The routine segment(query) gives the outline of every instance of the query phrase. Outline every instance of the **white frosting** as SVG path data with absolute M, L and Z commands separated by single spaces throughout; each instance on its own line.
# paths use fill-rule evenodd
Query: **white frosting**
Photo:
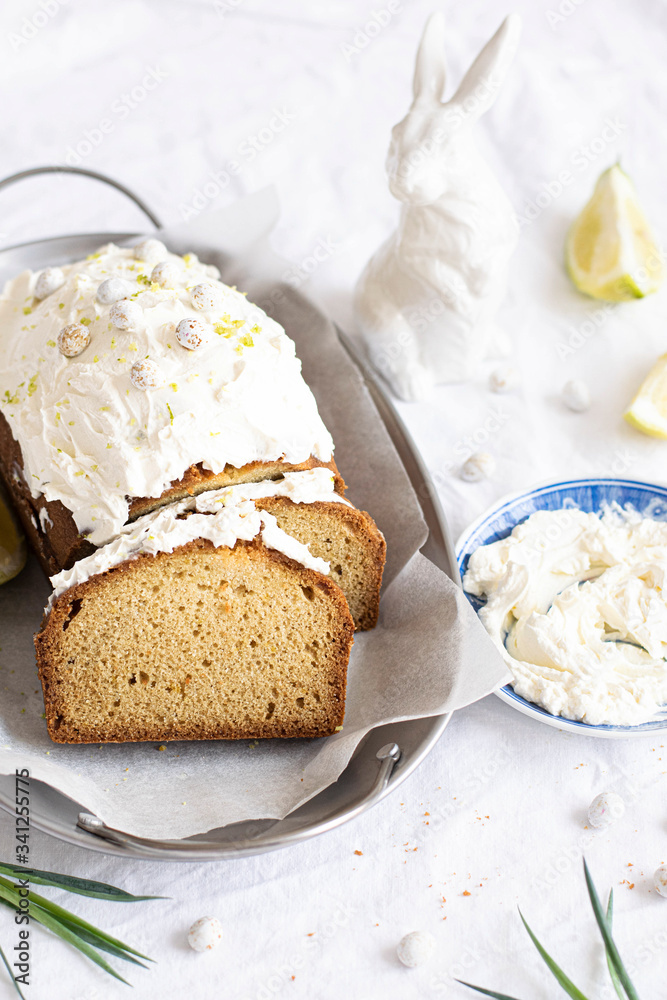
M 46 508 L 41 508 L 39 512 L 39 522 L 41 526 L 42 531 L 46 533 L 48 530 L 52 529 L 53 525 L 52 519 L 50 517 Z
M 667 524 L 615 506 L 600 516 L 575 509 L 535 513 L 514 529 L 509 537 L 479 548 L 471 556 L 463 584 L 467 592 L 488 600 L 478 614 L 513 674 L 514 691 L 553 714 L 593 724 L 633 725 L 648 721 L 664 710 L 667 694 Z
M 99 546 L 120 532 L 128 517 L 128 497 L 158 497 L 193 464 L 218 473 L 228 464 L 238 467 L 253 461 L 305 462 L 311 454 L 326 462 L 332 457 L 333 442 L 319 416 L 314 398 L 303 380 L 294 345 L 282 328 L 240 293 L 216 280 L 217 270 L 201 264 L 194 255 L 163 257 L 176 266 L 166 276 L 174 281 L 171 288 L 150 282 L 154 262 L 135 259 L 133 251 L 108 245 L 84 261 L 62 267 L 64 284 L 38 303 L 34 297 L 38 275 L 28 270 L 7 284 L 0 299 L 0 407 L 22 449 L 26 480 L 34 496 L 63 502 L 73 514 L 78 530 Z M 135 328 L 123 331 L 111 323 L 112 304 L 98 301 L 97 288 L 110 277 L 125 281 L 141 316 Z M 183 348 L 175 337 L 179 321 L 196 316 L 210 324 L 214 332 L 209 343 L 191 351 Z M 56 345 L 61 328 L 84 320 L 91 334 L 90 344 L 75 358 L 63 357 Z M 164 374 L 164 387 L 142 391 L 130 379 L 132 364 L 149 357 Z M 194 309 L 191 289 L 204 283 L 216 289 L 213 309 Z
M 333 490 L 334 477 L 328 469 L 319 468 L 310 471 L 289 473 L 280 481 L 234 486 L 201 494 L 158 509 L 123 527 L 115 539 L 50 579 L 54 589 L 51 601 L 73 586 L 143 553 L 171 552 L 178 547 L 198 538 L 208 539 L 216 546 L 233 547 L 237 540 L 250 540 L 261 534 L 263 543 L 309 568 L 328 575 L 329 563 L 311 554 L 308 547 L 282 530 L 273 515 L 256 509 L 254 501 L 271 496 L 284 496 L 296 503 L 323 501 L 352 505 Z
M 203 493 L 197 497 L 197 510 L 211 512 L 217 510 L 221 504 L 231 505 L 248 500 L 257 500 L 275 496 L 286 497 L 296 504 L 324 501 L 340 503 L 350 507 L 354 506 L 334 490 L 334 476 L 329 469 L 321 467 L 306 471 L 286 473 L 281 480 L 266 480 L 255 483 L 241 484 Z

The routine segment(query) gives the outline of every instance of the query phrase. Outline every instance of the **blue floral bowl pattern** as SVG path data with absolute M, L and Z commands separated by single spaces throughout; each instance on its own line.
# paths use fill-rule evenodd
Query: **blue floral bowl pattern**
M 515 526 L 539 510 L 558 510 L 570 507 L 575 507 L 587 512 L 599 513 L 607 504 L 616 503 L 623 508 L 631 507 L 644 516 L 667 521 L 667 487 L 628 479 L 606 478 L 587 478 L 549 483 L 505 498 L 470 525 L 459 539 L 456 547 L 458 567 L 463 578 L 471 554 L 480 546 L 496 541 L 509 535 Z M 585 735 L 616 738 L 663 733 L 667 733 L 667 705 L 665 716 L 636 726 L 594 725 L 554 716 L 516 694 L 510 684 L 495 693 L 523 713 L 563 730 L 576 731 Z M 484 602 L 471 595 L 465 595 L 477 611 Z

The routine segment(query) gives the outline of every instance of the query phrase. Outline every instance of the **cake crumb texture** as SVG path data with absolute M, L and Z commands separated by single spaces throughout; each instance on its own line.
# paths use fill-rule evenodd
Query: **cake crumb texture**
M 255 541 L 217 548 L 205 540 L 197 540 L 168 553 L 140 556 L 68 590 L 56 600 L 35 641 L 49 734 L 55 742 L 70 743 L 323 736 L 332 734 L 343 723 L 347 666 L 355 627 L 343 593 L 334 582 Z
M 256 506 L 275 516 L 279 527 L 302 543 L 307 544 L 312 555 L 326 560 L 330 564 L 329 577 L 343 590 L 357 630 L 369 630 L 376 626 L 379 612 L 380 590 L 386 554 L 385 539 L 370 515 L 353 507 L 319 501 L 307 504 L 296 504 L 284 497 L 270 497 L 256 502 Z

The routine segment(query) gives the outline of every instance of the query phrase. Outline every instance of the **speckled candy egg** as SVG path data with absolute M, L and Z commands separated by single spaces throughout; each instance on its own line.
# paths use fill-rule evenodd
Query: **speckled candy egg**
M 492 391 L 498 393 L 508 393 L 515 389 L 519 383 L 519 373 L 514 367 L 507 365 L 496 368 L 491 374 L 489 378 L 489 386 Z
M 109 316 L 113 325 L 119 329 L 124 330 L 131 330 L 136 328 L 140 323 L 143 317 L 143 312 L 139 304 L 128 299 L 122 299 L 112 304 Z
M 415 967 L 425 964 L 430 958 L 435 947 L 435 941 L 432 935 L 426 931 L 414 931 L 404 936 L 397 947 L 397 955 L 402 964 L 408 967 Z
M 614 792 L 603 792 L 597 796 L 591 803 L 588 810 L 588 821 L 591 826 L 602 829 L 609 826 L 624 815 L 625 811 L 625 804 L 621 796 Z
M 191 927 L 188 934 L 188 942 L 191 948 L 198 952 L 204 952 L 213 950 L 220 942 L 222 938 L 223 930 L 221 923 L 217 918 L 208 916 L 200 918 Z
M 470 456 L 463 465 L 460 472 L 461 478 L 469 482 L 477 482 L 491 477 L 495 471 L 496 463 L 492 455 L 486 452 L 477 452 Z
M 201 311 L 211 310 L 220 305 L 221 299 L 220 289 L 210 284 L 204 283 L 194 287 L 191 292 L 191 297 L 194 307 Z
M 135 387 L 143 391 L 153 390 L 161 388 L 165 385 L 166 379 L 159 365 L 149 359 L 145 359 L 135 363 L 130 370 L 130 379 Z
M 96 297 L 98 302 L 104 305 L 109 305 L 127 297 L 131 292 L 130 286 L 122 279 L 118 277 L 111 277 L 103 281 L 99 286 L 96 293 Z
M 583 412 L 589 409 L 591 404 L 591 398 L 589 388 L 583 380 L 574 379 L 565 383 L 561 394 L 563 402 L 569 409 L 575 412 Z
M 657 893 L 663 897 L 667 898 L 667 865 L 662 865 L 654 872 L 654 887 Z
M 63 271 L 57 267 L 50 267 L 42 271 L 38 277 L 35 285 L 34 294 L 37 299 L 42 300 L 53 293 L 64 284 L 65 278 Z
M 88 345 L 90 341 L 90 333 L 86 325 L 79 323 L 75 323 L 67 326 L 60 330 L 57 337 L 57 346 L 60 353 L 67 357 L 71 358 L 80 354 Z
M 211 333 L 211 328 L 209 324 L 195 317 L 192 317 L 181 320 L 176 328 L 176 337 L 181 346 L 189 350 L 195 350 L 201 348 L 209 341 Z
M 151 276 L 151 281 L 156 283 L 163 287 L 173 287 L 178 283 L 181 278 L 182 271 L 174 261 L 166 260 L 159 263 L 154 267 Z
M 156 239 L 147 239 L 135 245 L 133 252 L 134 257 L 147 263 L 155 264 L 166 257 L 168 252 L 164 244 L 160 241 Z

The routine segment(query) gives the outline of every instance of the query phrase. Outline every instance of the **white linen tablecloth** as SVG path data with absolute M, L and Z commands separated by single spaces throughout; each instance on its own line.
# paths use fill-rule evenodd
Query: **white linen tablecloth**
M 171 900 L 129 906 L 46 892 L 158 960 L 149 973 L 126 966 L 137 997 L 257 1000 L 349 997 L 359 1000 L 473 996 L 452 980 L 459 977 L 531 1000 L 561 996 L 520 925 L 516 905 L 582 990 L 604 1000 L 611 995 L 580 868 L 584 852 L 601 891 L 616 887 L 616 934 L 642 997 L 662 997 L 667 959 L 667 904 L 651 888 L 652 871 L 665 860 L 665 746 L 651 737 L 617 743 L 566 734 L 534 723 L 492 697 L 456 715 L 436 748 L 400 790 L 360 819 L 309 844 L 254 859 L 214 864 L 131 863 L 75 849 L 33 831 L 30 857 L 35 866 L 113 882 L 134 892 L 169 895 Z M 3 174 L 40 164 L 68 162 L 109 173 L 139 192 L 168 224 L 276 182 L 284 209 L 274 244 L 294 264 L 287 277 L 349 328 L 352 285 L 365 261 L 396 220 L 397 210 L 382 176 L 389 129 L 406 111 L 416 42 L 432 4 L 423 0 L 312 0 L 118 1 L 27 0 L 2 7 Z M 512 336 L 522 387 L 512 395 L 494 396 L 486 387 L 491 361 L 473 384 L 440 389 L 429 403 L 400 406 L 439 488 L 453 535 L 504 493 L 546 478 L 593 472 L 667 480 L 667 446 L 634 433 L 620 417 L 639 382 L 667 341 L 667 293 L 611 310 L 575 293 L 562 270 L 562 247 L 568 223 L 587 199 L 599 172 L 619 158 L 633 177 L 659 238 L 666 238 L 664 122 L 667 76 L 665 7 L 649 0 L 517 0 L 525 22 L 521 52 L 496 105 L 478 127 L 478 138 L 524 221 L 501 323 Z M 0 194 L 1 245 L 51 233 L 142 227 L 138 212 L 92 181 L 46 177 Z M 114 1000 L 128 992 L 67 947 L 34 927 L 32 1000 Z M 447 61 L 451 88 L 508 9 L 493 0 L 447 2 Z M 604 833 L 586 829 L 586 807 L 598 791 L 616 789 L 627 802 L 626 816 Z M 429 929 L 438 944 L 432 963 L 414 971 L 400 967 L 394 949 L 403 933 Z M 191 922 L 205 914 L 217 915 L 225 926 L 225 942 L 209 956 L 192 953 L 184 939 Z M 456 475 L 461 462 L 477 447 L 495 454 L 498 472 L 485 483 L 466 484 Z M 588 381 L 594 404 L 583 416 L 566 411 L 558 398 L 564 381 L 576 377 Z M 14 855 L 13 822 L 0 813 L 0 859 Z M 15 942 L 11 913 L 0 920 L 0 945 L 9 953 Z M 14 996 L 0 969 L 0 998 Z

